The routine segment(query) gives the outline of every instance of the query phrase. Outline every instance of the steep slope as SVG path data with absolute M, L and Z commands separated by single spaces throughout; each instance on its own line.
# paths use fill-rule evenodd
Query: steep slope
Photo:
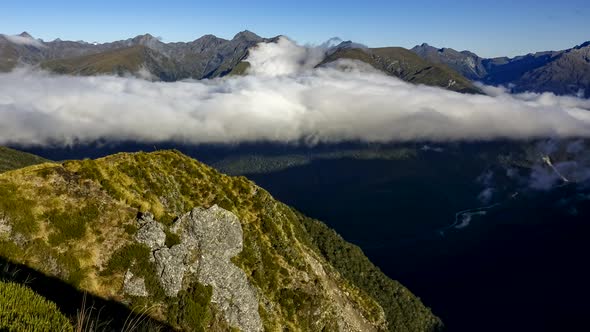
M 7 42 L 4 36 L 0 35 L 0 72 L 7 72 L 13 69 L 17 65 L 18 59 L 18 55 L 16 51 L 9 42 Z
M 585 92 L 585 96 L 590 96 L 590 41 L 572 48 L 560 51 L 551 51 L 539 52 L 511 58 L 506 57 L 490 58 L 482 58 L 471 52 L 467 51 L 459 52 L 449 48 L 438 49 L 427 44 L 423 44 L 410 49 L 424 59 L 432 62 L 445 64 L 461 73 L 467 78 L 494 85 L 512 85 L 515 92 L 531 91 L 538 92 L 552 92 L 558 94 L 578 94 L 581 90 Z
M 0 253 L 2 257 L 25 264 L 49 275 L 58 277 L 92 294 L 126 303 L 137 310 L 153 304 L 151 315 L 175 327 L 186 329 L 227 330 L 230 326 L 250 331 L 283 329 L 311 331 L 330 330 L 357 330 L 432 331 L 440 328 L 440 321 L 406 289 L 373 266 L 357 247 L 347 243 L 321 223 L 307 218 L 274 199 L 265 191 L 243 177 L 227 177 L 175 151 L 162 151 L 154 153 L 120 154 L 96 160 L 70 161 L 60 164 L 48 163 L 0 174 Z
M 43 53 L 46 47 L 43 43 L 33 38 L 28 33 L 24 32 L 15 36 L 13 36 L 0 34 L 0 72 L 12 70 L 18 63 L 25 63 L 29 64 L 38 63 L 43 60 L 44 56 Z
M 366 49 L 345 47 L 339 47 L 339 48 L 329 55 L 324 60 L 320 65 L 326 64 L 341 59 L 350 59 L 362 61 L 369 64 L 373 67 L 386 73 L 412 83 L 443 87 L 455 91 L 466 93 L 478 93 L 479 91 L 471 82 L 453 70 L 443 65 L 439 65 L 427 62 L 412 52 L 403 48 L 397 47 L 375 48 Z
M 443 48 L 439 49 L 424 43 L 424 44 L 416 46 L 410 50 L 429 62 L 439 64 L 443 64 L 447 65 L 469 79 L 474 80 L 479 80 L 484 77 L 487 73 L 485 66 L 483 66 L 481 58 L 475 54 L 468 51 L 459 52 L 450 48 Z
M 138 45 L 95 54 L 66 59 L 49 61 L 42 63 L 41 68 L 61 74 L 80 75 L 113 74 L 120 75 L 130 74 L 134 74 L 148 78 L 159 79 L 165 81 L 174 81 L 185 75 L 180 72 L 176 64 L 170 59 L 142 45 Z
M 6 171 L 20 168 L 32 165 L 48 162 L 49 161 L 45 159 L 28 153 L 23 152 L 0 146 L 0 173 Z
M 582 90 L 586 96 L 590 97 L 590 42 L 566 51 L 557 56 L 553 56 L 548 63 L 540 67 L 533 69 L 527 71 L 514 82 L 518 91 L 550 91 L 559 94 L 577 94 Z

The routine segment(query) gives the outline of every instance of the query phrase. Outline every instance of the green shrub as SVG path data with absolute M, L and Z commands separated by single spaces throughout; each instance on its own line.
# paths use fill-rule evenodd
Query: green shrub
M 64 211 L 55 209 L 49 211 L 44 214 L 44 217 L 48 219 L 50 225 L 53 227 L 54 231 L 49 237 L 49 242 L 53 245 L 59 245 L 66 241 L 74 239 L 79 239 L 85 236 L 88 223 L 98 219 L 100 212 L 98 206 L 92 203 L 89 203 L 81 209 L 77 209 L 74 207 L 68 208 Z
M 163 300 L 165 296 L 164 292 L 158 280 L 154 262 L 150 261 L 151 249 L 145 245 L 137 243 L 131 243 L 117 250 L 110 258 L 105 269 L 99 274 L 106 276 L 118 273 L 125 273 L 129 268 L 134 275 L 144 278 L 146 289 L 153 300 Z M 139 297 L 137 300 L 139 304 L 143 304 Z
M 165 243 L 166 247 L 170 248 L 173 246 L 181 243 L 181 239 L 180 239 L 179 235 L 176 234 L 170 231 L 167 230 L 165 231 L 166 237 Z
M 73 328 L 69 320 L 62 314 L 54 303 L 47 300 L 26 287 L 15 283 L 10 283 L 0 282 L 0 330 L 5 331 L 72 331 Z
M 32 211 L 35 205 L 35 201 L 17 195 L 19 188 L 13 184 L 0 181 L 0 197 L 2 198 L 0 201 L 0 212 L 4 215 L 0 215 L 0 217 L 8 217 L 14 232 L 15 232 L 30 236 L 34 234 L 39 230 L 39 226 L 34 217 Z
M 208 323 L 212 317 L 212 313 L 209 305 L 212 294 L 212 286 L 205 286 L 199 283 L 194 283 L 190 288 L 185 291 L 180 291 L 178 295 L 178 300 L 173 302 L 169 307 L 168 318 L 171 323 L 185 330 L 198 331 L 204 331 L 208 327 Z
M 132 236 L 136 234 L 138 230 L 138 228 L 136 225 L 132 224 L 126 224 L 123 226 L 125 231 L 127 234 Z
M 119 249 L 114 253 L 109 260 L 106 269 L 100 274 L 109 275 L 113 273 L 122 273 L 124 272 L 133 265 L 144 265 L 145 263 L 149 263 L 150 248 L 142 244 L 133 243 Z

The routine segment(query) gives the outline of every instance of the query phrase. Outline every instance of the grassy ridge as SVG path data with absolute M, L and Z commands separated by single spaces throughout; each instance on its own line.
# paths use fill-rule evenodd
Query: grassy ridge
M 42 68 L 59 74 L 82 75 L 113 74 L 120 75 L 133 74 L 137 73 L 144 68 L 150 71 L 150 73 L 165 81 L 175 80 L 180 74 L 172 60 L 142 45 L 138 45 L 130 47 L 117 49 L 100 53 L 64 59 L 46 61 L 41 64 Z
M 340 49 L 326 58 L 320 65 L 326 64 L 341 59 L 347 59 L 358 60 L 369 64 L 376 69 L 380 70 L 390 75 L 398 77 L 403 80 L 411 83 L 442 87 L 451 90 L 464 93 L 480 93 L 480 91 L 467 79 L 457 72 L 445 65 L 430 63 L 409 50 L 399 47 L 386 47 L 384 48 L 373 48 L 369 49 L 349 48 Z
M 197 206 L 207 207 L 216 204 L 236 214 L 241 221 L 244 235 L 244 249 L 232 262 L 242 269 L 259 295 L 259 312 L 266 330 L 286 328 L 293 330 L 335 330 L 344 312 L 350 321 L 379 330 L 402 327 L 401 331 L 430 331 L 438 326 L 438 320 L 407 289 L 386 277 L 372 266 L 360 251 L 353 255 L 331 256 L 322 241 L 326 234 L 315 230 L 297 213 L 243 177 L 228 177 L 176 151 L 160 151 L 152 153 L 119 154 L 96 160 L 69 161 L 62 164 L 45 164 L 0 174 L 0 218 L 11 227 L 0 238 L 0 255 L 58 277 L 96 295 L 129 303 L 134 308 L 141 308 L 147 304 L 158 307 L 151 315 L 178 328 L 197 322 L 202 326 L 223 330 L 227 328 L 215 304 L 209 302 L 209 296 L 195 296 L 194 292 L 204 294 L 211 291 L 196 282 L 183 291 L 180 301 L 164 297 L 153 277 L 153 265 L 147 258 L 147 251 L 134 245 L 133 236 L 137 230 L 135 217 L 138 213 L 149 211 L 166 227 L 178 216 Z M 128 268 L 136 275 L 144 277 L 150 297 L 146 298 L 129 298 L 120 291 L 125 272 Z M 375 289 L 383 288 L 383 280 L 389 280 L 387 296 L 394 296 L 396 301 L 388 302 L 376 297 Z M 347 248 L 346 242 L 338 237 L 329 237 L 335 248 Z M 378 276 L 361 281 L 358 277 L 367 273 Z M 384 304 L 398 303 L 384 311 Z M 171 237 L 167 242 L 173 244 L 178 240 Z M 187 316 L 187 310 L 195 314 Z

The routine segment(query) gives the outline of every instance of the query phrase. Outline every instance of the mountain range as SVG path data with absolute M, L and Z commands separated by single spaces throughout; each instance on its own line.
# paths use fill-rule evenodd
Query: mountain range
M 0 71 L 8 71 L 22 64 L 38 66 L 46 70 L 62 74 L 87 75 L 103 74 L 134 75 L 151 80 L 174 81 L 184 79 L 205 79 L 245 73 L 248 66 L 246 59 L 251 48 L 262 42 L 276 42 L 280 36 L 265 39 L 247 30 L 239 33 L 229 40 L 210 35 L 203 36 L 193 41 L 165 43 L 150 34 L 108 43 L 90 43 L 82 41 L 65 41 L 58 39 L 48 42 L 35 38 L 25 32 L 15 36 L 0 35 Z M 548 51 L 514 57 L 483 58 L 470 51 L 459 51 L 449 48 L 436 48 L 427 44 L 418 45 L 410 50 L 398 47 L 368 48 L 348 40 L 326 50 L 325 57 L 320 66 L 343 58 L 363 61 L 387 74 L 412 83 L 443 87 L 450 90 L 466 93 L 482 93 L 472 82 L 479 81 L 489 85 L 501 85 L 509 87 L 513 92 L 548 92 L 590 96 L 590 41 L 563 51 Z
M 540 52 L 514 57 L 483 58 L 470 51 L 457 51 L 451 48 L 436 48 L 425 43 L 410 49 L 428 62 L 447 65 L 471 80 L 478 81 L 491 85 L 501 85 L 509 87 L 514 92 L 532 91 L 537 92 L 551 92 L 562 95 L 567 94 L 590 96 L 590 41 L 566 50 Z
M 61 74 L 87 75 L 104 74 L 116 74 L 120 75 L 133 74 L 140 77 L 153 80 L 172 81 L 190 78 L 195 79 L 204 79 L 236 74 L 244 74 L 249 64 L 243 60 L 247 58 L 249 49 L 262 42 L 275 42 L 279 37 L 263 38 L 249 31 L 244 31 L 237 34 L 229 41 L 212 35 L 206 35 L 191 42 L 164 43 L 154 36 L 147 34 L 124 40 L 101 44 L 78 41 L 63 41 L 58 39 L 50 42 L 35 39 L 25 32 L 16 36 L 0 35 L 0 71 L 9 71 L 21 64 L 39 66 L 43 69 Z M 438 86 L 457 91 L 475 93 L 480 92 L 473 84 L 445 64 L 433 64 L 402 48 L 369 49 L 350 42 L 343 42 L 327 51 L 328 56 L 321 65 L 343 58 L 350 58 L 367 62 L 378 69 L 409 82 Z
M 143 68 L 160 80 L 171 81 L 186 78 L 202 79 L 223 76 L 233 69 L 247 54 L 247 50 L 258 43 L 272 41 L 260 37 L 248 31 L 238 33 L 232 40 L 227 40 L 210 35 L 206 35 L 189 43 L 164 43 L 154 36 L 147 34 L 124 40 L 101 44 L 78 41 L 64 41 L 57 39 L 50 42 L 45 42 L 32 38 L 28 33 L 24 32 L 17 36 L 0 35 L 0 69 L 9 70 L 19 64 L 39 65 L 45 69 L 65 74 L 80 74 L 85 75 L 115 73 L 136 73 Z

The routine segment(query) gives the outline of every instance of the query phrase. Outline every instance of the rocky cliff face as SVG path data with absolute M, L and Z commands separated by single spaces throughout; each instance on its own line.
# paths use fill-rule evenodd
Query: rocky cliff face
M 149 154 L 120 154 L 97 160 L 71 161 L 60 164 L 48 163 L 0 174 L 1 256 L 63 280 L 95 295 L 123 303 L 137 311 L 143 311 L 175 328 L 186 330 L 227 330 L 234 328 L 245 331 L 277 330 L 324 331 L 433 331 L 441 327 L 440 321 L 405 288 L 384 275 L 370 263 L 358 248 L 347 243 L 320 223 L 309 219 L 275 200 L 265 191 L 244 178 L 227 177 L 177 152 L 163 151 Z M 341 249 L 327 256 L 328 246 Z

